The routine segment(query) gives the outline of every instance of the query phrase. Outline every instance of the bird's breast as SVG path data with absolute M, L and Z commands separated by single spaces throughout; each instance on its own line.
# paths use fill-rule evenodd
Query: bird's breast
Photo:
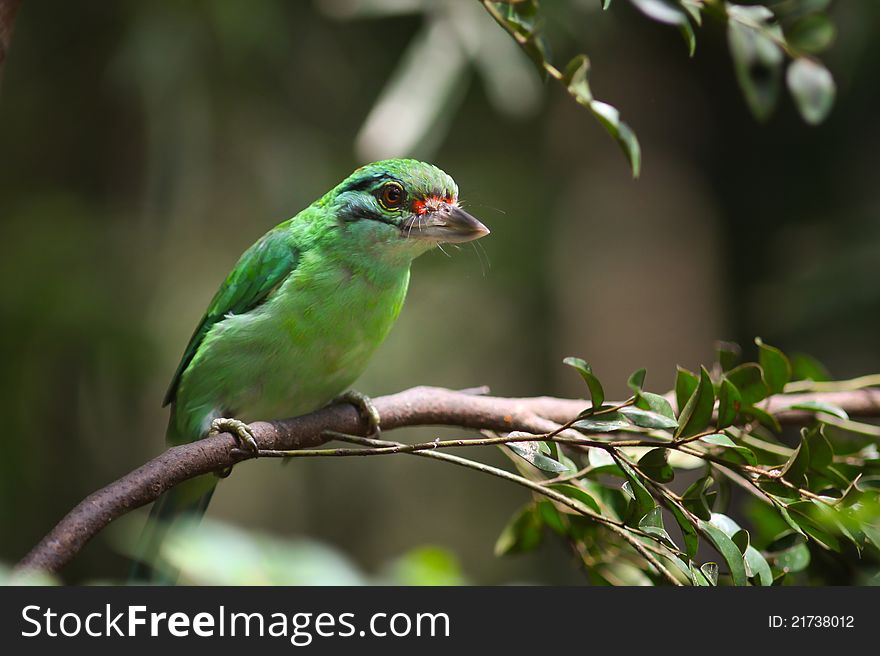
M 252 337 L 243 347 L 253 358 L 253 373 L 235 400 L 240 412 L 263 418 L 305 413 L 321 406 L 346 389 L 362 374 L 374 352 L 388 334 L 402 307 L 408 283 L 408 268 L 397 275 L 373 275 L 344 264 L 311 272 L 299 270 L 287 280 L 254 317 L 248 331 Z

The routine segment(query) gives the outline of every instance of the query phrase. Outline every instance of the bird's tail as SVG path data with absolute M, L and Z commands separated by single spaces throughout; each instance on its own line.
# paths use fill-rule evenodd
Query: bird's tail
M 215 474 L 206 474 L 183 482 L 168 491 L 155 501 L 137 546 L 135 558 L 129 576 L 129 581 L 172 585 L 176 582 L 177 572 L 169 564 L 162 561 L 161 547 L 169 531 L 187 521 L 198 521 L 205 513 L 219 479 Z M 169 442 L 178 443 L 183 440 L 174 440 L 174 413 L 173 409 L 168 431 Z

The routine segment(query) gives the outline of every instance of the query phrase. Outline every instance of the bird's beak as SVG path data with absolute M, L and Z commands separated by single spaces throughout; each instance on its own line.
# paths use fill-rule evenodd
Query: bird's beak
M 411 238 L 435 240 L 447 243 L 461 243 L 475 240 L 487 235 L 491 232 L 482 222 L 454 205 L 443 203 L 437 209 L 427 212 L 413 221 L 413 229 L 408 233 Z

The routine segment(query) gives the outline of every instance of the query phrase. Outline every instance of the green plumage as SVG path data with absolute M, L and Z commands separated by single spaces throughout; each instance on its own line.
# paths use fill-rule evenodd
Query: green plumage
M 213 326 L 227 315 L 244 313 L 261 303 L 296 267 L 298 253 L 285 237 L 285 223 L 260 239 L 254 246 L 247 250 L 213 298 L 204 316 L 192 336 L 165 396 L 163 406 L 174 402 L 181 376 L 191 362 L 204 338 Z
M 167 438 L 172 445 L 204 438 L 214 418 L 233 417 L 247 421 L 298 415 L 319 408 L 347 389 L 364 370 L 372 354 L 388 334 L 402 307 L 407 290 L 412 260 L 438 243 L 466 241 L 488 234 L 488 229 L 457 207 L 458 189 L 454 181 L 437 167 L 412 160 L 387 160 L 362 167 L 308 208 L 272 229 L 243 254 L 214 297 L 189 342 L 164 399 L 171 409 Z M 154 515 L 176 515 L 187 510 L 203 512 L 217 479 L 205 475 L 175 488 L 154 506 Z M 165 528 L 146 535 L 142 561 L 153 561 Z

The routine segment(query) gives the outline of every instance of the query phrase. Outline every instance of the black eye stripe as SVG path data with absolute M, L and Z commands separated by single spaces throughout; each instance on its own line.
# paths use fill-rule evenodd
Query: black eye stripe
M 356 179 L 338 191 L 341 194 L 349 192 L 364 191 L 371 188 L 376 182 L 376 177 L 368 177 L 366 178 Z
M 338 191 L 339 195 L 348 192 L 366 191 L 371 190 L 376 193 L 386 184 L 390 182 L 395 182 L 403 187 L 401 181 L 389 174 L 379 174 L 377 175 L 372 175 L 354 180 Z

